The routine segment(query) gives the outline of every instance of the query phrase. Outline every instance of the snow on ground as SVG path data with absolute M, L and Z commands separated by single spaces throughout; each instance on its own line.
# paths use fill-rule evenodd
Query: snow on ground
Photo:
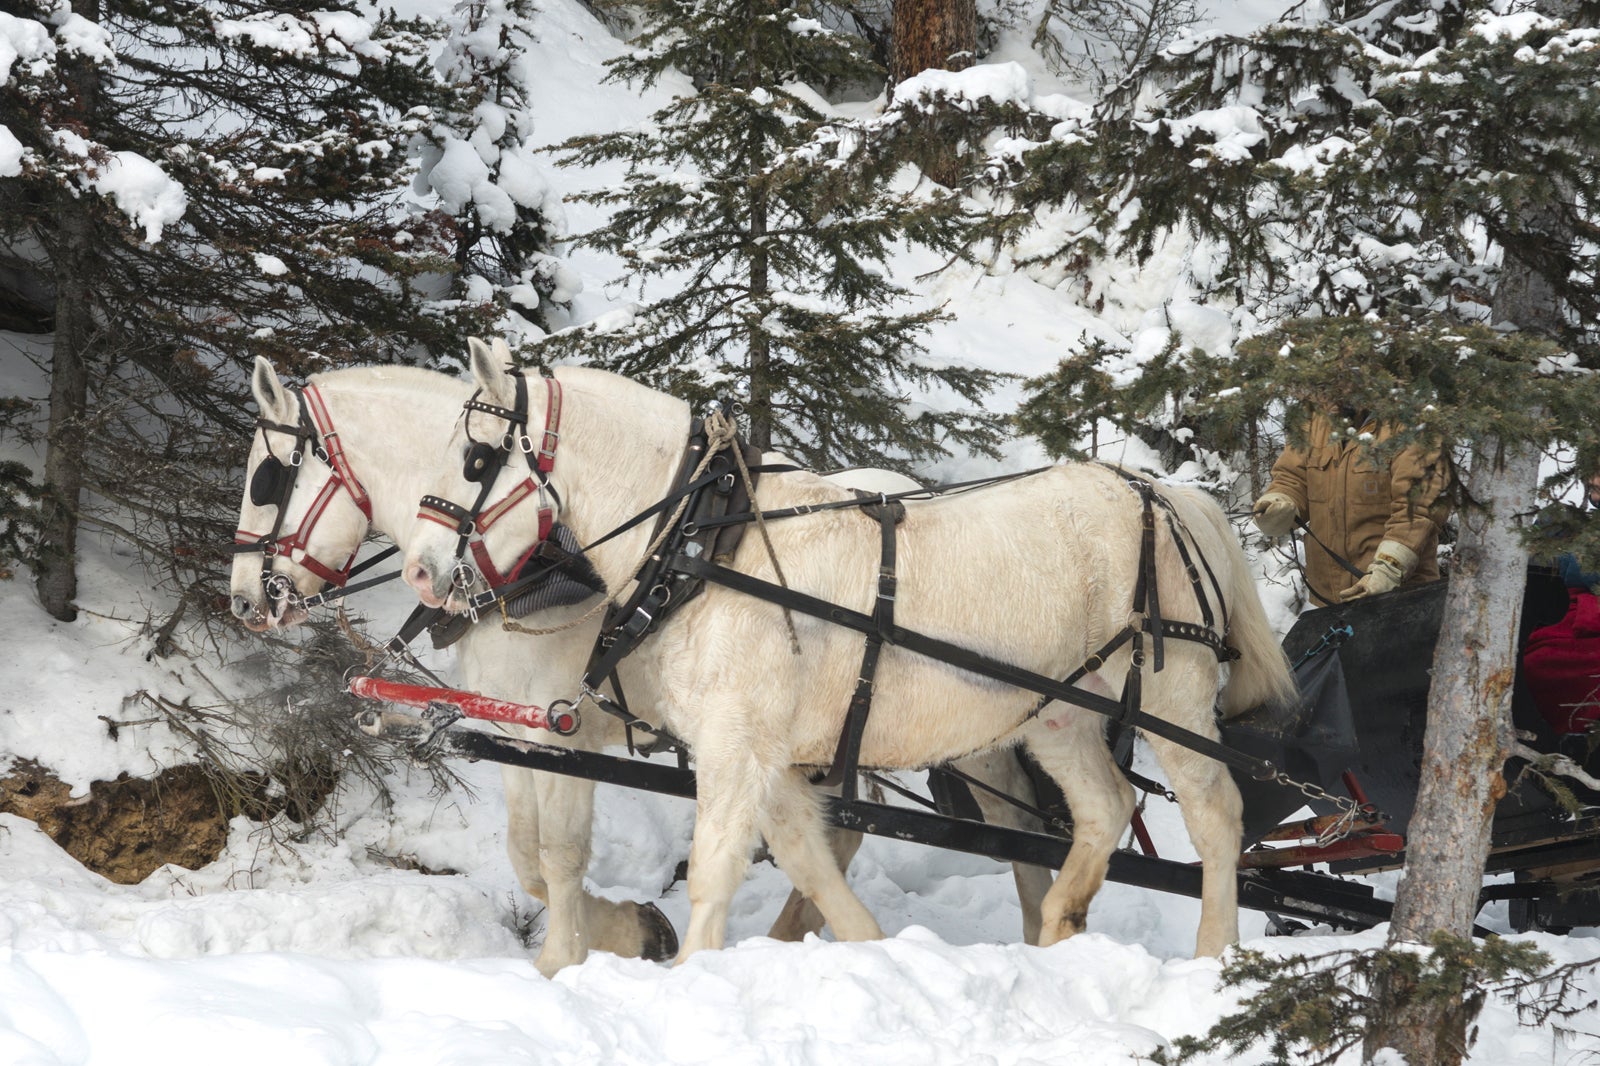
M 870 838 L 849 871 L 852 884 L 890 936 L 874 944 L 780 944 L 763 937 L 790 886 L 769 862 L 753 865 L 730 915 L 730 948 L 702 954 L 678 968 L 600 955 L 547 981 L 530 962 L 543 934 L 542 913 L 519 890 L 504 851 L 504 811 L 493 766 L 460 765 L 468 788 L 432 794 L 425 774 L 394 780 L 392 804 L 353 784 L 333 802 L 338 836 L 235 820 L 225 855 L 204 870 L 162 869 L 138 886 L 114 885 L 76 865 L 30 822 L 0 815 L 0 1066 L 115 1063 L 538 1064 L 1078 1064 L 1135 1063 L 1178 1036 L 1201 1032 L 1236 1003 L 1238 992 L 1219 987 L 1217 961 L 1189 959 L 1199 907 L 1194 901 L 1112 884 L 1093 903 L 1089 933 L 1048 949 L 1026 947 L 1009 870 L 985 859 Z M 126 728 L 113 740 L 102 718 L 128 718 L 139 690 L 206 699 L 242 681 L 205 665 L 150 661 L 140 625 L 163 606 L 146 591 L 135 559 L 111 542 L 89 536 L 82 562 L 85 612 L 72 625 L 41 614 L 24 579 L 0 587 L 0 635 L 11 657 L 0 692 L 0 753 L 40 758 L 81 790 L 96 778 L 148 773 L 182 746 L 159 725 Z M 1136 345 L 1158 343 L 1171 325 L 1193 340 L 1216 332 L 1216 313 L 1187 304 L 1177 280 L 1185 250 L 1174 245 L 1139 276 L 1098 278 L 1111 300 L 1100 316 L 1078 309 L 1043 276 L 956 268 L 921 288 L 920 300 L 948 302 L 954 317 L 931 337 L 932 356 L 1040 374 L 1081 334 L 1128 337 Z M 600 787 L 590 885 L 604 896 L 656 901 L 681 932 L 689 907 L 675 870 L 687 853 L 692 810 L 688 802 Z M 576 2 L 545 0 L 535 74 L 552 104 L 540 127 L 550 139 L 641 122 L 678 84 L 645 99 L 624 86 L 596 86 L 603 60 L 618 49 Z M 1600 1018 L 1592 1008 L 1555 1033 L 1521 1028 L 1509 1006 L 1489 1002 L 1471 1061 L 1486 1066 L 1562 1066 L 1600 1054 Z M 1245 945 L 1273 952 L 1316 953 L 1381 944 L 1382 931 L 1268 939 L 1263 915 L 1243 913 Z M 606 288 L 611 265 L 585 253 L 573 264 L 587 282 L 573 313 L 580 321 L 629 296 Z M 0 336 L 0 379 L 15 393 L 41 398 L 44 381 L 13 349 L 36 342 Z M 1037 446 L 1019 441 L 1000 461 L 952 460 L 935 472 L 948 480 L 1042 463 Z M 1164 856 L 1192 859 L 1176 809 L 1155 799 L 1146 816 Z M 1528 936 L 1561 964 L 1600 955 L 1595 929 L 1564 937 Z M 1206 5 L 1217 29 L 1235 30 L 1279 8 L 1278 2 Z M 1105 457 L 1139 466 L 1155 459 L 1136 442 L 1107 439 Z M 374 595 L 361 608 L 378 620 L 403 616 L 404 596 Z M 1263 585 L 1276 624 L 1286 629 L 1294 614 L 1286 589 Z M 607 177 L 554 170 L 551 180 L 565 193 Z M 1000 410 L 1016 404 L 1014 384 L 993 397 Z M 407 0 L 406 8 L 438 12 L 438 0 Z M 575 231 L 596 220 L 569 206 Z M 1393 875 L 1375 878 L 1380 894 L 1393 894 Z M 1503 906 L 1485 920 L 1504 930 Z M 929 264 L 901 263 L 909 277 Z

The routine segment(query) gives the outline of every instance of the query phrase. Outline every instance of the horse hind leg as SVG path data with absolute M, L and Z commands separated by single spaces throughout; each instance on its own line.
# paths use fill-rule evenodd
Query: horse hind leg
M 1146 736 L 1176 795 L 1185 825 L 1202 865 L 1201 915 L 1196 944 L 1196 956 L 1217 956 L 1238 940 L 1238 863 L 1240 858 L 1242 802 L 1236 784 L 1222 763 L 1163 739 Z M 1215 728 L 1206 733 L 1215 738 Z
M 1112 854 L 1131 819 L 1135 804 L 1134 792 L 1115 765 L 1104 738 L 1102 719 L 1089 711 L 1050 704 L 1024 733 L 1030 751 L 1043 770 L 1061 787 L 1073 815 L 1073 841 L 1064 864 L 1042 901 L 1038 944 L 1047 946 L 1083 931 L 1090 902 L 1103 884 Z
M 1031 804 L 1037 800 L 1034 783 L 1022 765 L 1020 752 L 1014 748 L 1003 748 L 958 760 L 954 765 L 965 773 L 992 786 L 1000 792 Z M 1015 862 L 1012 868 L 1022 916 L 1024 943 L 1037 946 L 1040 942 L 1043 901 L 1052 885 L 1052 873 L 1048 868 Z M 1036 816 L 981 788 L 971 788 L 971 793 L 987 824 L 1036 832 L 1044 832 L 1047 828 Z

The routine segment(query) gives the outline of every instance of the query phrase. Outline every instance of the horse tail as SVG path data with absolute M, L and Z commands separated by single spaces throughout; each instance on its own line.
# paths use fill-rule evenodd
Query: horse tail
M 1251 568 L 1235 530 L 1216 501 L 1201 490 L 1162 485 L 1163 493 L 1174 503 L 1201 553 L 1210 565 L 1226 602 L 1228 625 L 1226 644 L 1240 655 L 1231 665 L 1219 701 L 1223 717 L 1232 717 L 1263 704 L 1298 700 L 1298 691 L 1289 663 L 1262 605 Z M 1210 592 L 1210 579 L 1204 582 Z

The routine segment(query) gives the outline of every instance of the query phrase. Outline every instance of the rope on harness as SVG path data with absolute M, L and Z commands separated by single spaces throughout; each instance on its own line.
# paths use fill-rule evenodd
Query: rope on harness
M 750 500 L 750 507 L 780 587 L 788 588 L 788 584 L 770 537 L 763 514 L 756 499 L 755 486 L 741 448 L 736 446 L 736 429 L 731 418 L 720 408 L 711 413 L 706 420 L 707 431 L 713 444 L 708 449 L 708 456 L 725 447 L 732 451 Z M 785 607 L 783 611 L 791 653 L 796 657 L 802 653 L 791 611 Z

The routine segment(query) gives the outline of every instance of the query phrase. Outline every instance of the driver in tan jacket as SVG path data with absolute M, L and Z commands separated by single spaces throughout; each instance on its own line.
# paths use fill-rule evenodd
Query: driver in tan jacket
M 1384 464 L 1358 438 L 1367 433 L 1371 444 L 1391 437 L 1394 431 L 1367 418 L 1354 434 L 1334 436 L 1332 420 L 1320 411 L 1311 417 L 1305 449 L 1287 446 L 1273 467 L 1271 486 L 1254 504 L 1252 519 L 1265 536 L 1287 535 L 1302 518 L 1315 539 L 1307 538 L 1305 572 L 1311 596 L 1322 605 L 1348 601 L 1438 579 L 1437 547 L 1449 507 L 1442 495 L 1450 480 L 1449 459 L 1438 449 L 1427 451 L 1413 444 Z M 1366 575 L 1358 578 L 1342 567 L 1329 551 L 1342 556 Z

